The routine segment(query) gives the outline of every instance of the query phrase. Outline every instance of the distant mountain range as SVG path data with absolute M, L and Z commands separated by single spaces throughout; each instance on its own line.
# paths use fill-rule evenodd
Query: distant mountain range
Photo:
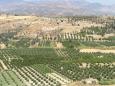
M 76 15 L 115 15 L 115 8 L 114 4 L 113 6 L 108 6 L 97 3 L 91 3 L 85 0 L 5 0 L 3 1 L 4 0 L 0 1 L 0 12 L 4 12 L 13 14 L 24 15 L 46 15 L 46 16 L 50 15 L 54 16 L 63 15 L 69 16 Z

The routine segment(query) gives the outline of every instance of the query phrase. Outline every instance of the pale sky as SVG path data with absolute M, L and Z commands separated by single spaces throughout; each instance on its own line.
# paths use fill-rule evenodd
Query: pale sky
M 92 2 L 96 2 L 100 3 L 104 5 L 111 5 L 115 4 L 115 0 L 88 0 L 86 1 Z
M 113 5 L 114 4 L 115 5 L 115 0 L 85 0 L 93 3 L 94 2 L 100 3 L 104 5 Z M 26 1 L 26 0 L 0 0 L 0 2 L 6 2 L 7 3 L 7 2 L 14 2 L 14 1 L 17 2 L 17 1 L 23 2 L 23 1 Z M 40 1 L 40 0 L 30 0 L 31 2 L 34 1 L 35 2 L 35 1 Z M 28 2 L 29 0 L 27 0 Z M 41 1 L 43 1 L 41 0 Z M 52 0 L 52 1 L 54 1 Z M 47 1 L 47 0 L 46 0 Z

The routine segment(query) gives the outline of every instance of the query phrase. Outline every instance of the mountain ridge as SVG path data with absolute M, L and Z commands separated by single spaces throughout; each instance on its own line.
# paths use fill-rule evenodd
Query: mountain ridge
M 59 0 L 61 1 L 57 0 L 52 0 L 54 1 L 50 0 L 25 0 L 21 1 L 17 0 L 17 2 L 14 0 L 13 0 L 14 2 L 9 4 L 9 3 L 2 2 L 2 5 L 0 2 L 0 9 L 1 7 L 0 11 L 3 12 L 14 14 L 23 15 L 47 15 L 51 16 L 50 15 L 54 16 L 63 15 L 69 16 L 76 15 L 115 15 L 115 10 L 114 12 L 115 7 L 114 9 L 115 6 L 108 6 L 97 3 L 92 3 L 88 2 L 85 0 Z

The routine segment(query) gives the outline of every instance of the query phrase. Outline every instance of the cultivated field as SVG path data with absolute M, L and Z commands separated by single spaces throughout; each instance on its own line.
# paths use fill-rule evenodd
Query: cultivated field
M 20 16 L 4 15 L 0 17 L 0 86 L 98 86 L 115 85 L 115 18 L 107 16 L 108 17 L 98 16 L 81 16 L 51 17 L 29 16 Z

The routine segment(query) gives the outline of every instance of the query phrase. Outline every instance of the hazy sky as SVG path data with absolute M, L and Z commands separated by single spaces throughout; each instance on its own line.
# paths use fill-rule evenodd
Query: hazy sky
M 115 0 L 88 0 L 86 1 L 92 2 L 96 2 L 107 5 L 111 5 L 115 4 Z
M 115 0 L 85 0 L 90 2 L 97 2 L 97 3 L 105 4 L 105 5 L 112 5 L 115 4 Z M 26 1 L 26 0 L 0 0 L 0 2 L 14 2 L 15 1 L 16 2 L 16 1 Z M 40 0 L 27 0 L 27 1 L 40 1 Z M 54 1 L 52 0 L 52 1 Z M 42 0 L 41 0 L 42 1 Z

